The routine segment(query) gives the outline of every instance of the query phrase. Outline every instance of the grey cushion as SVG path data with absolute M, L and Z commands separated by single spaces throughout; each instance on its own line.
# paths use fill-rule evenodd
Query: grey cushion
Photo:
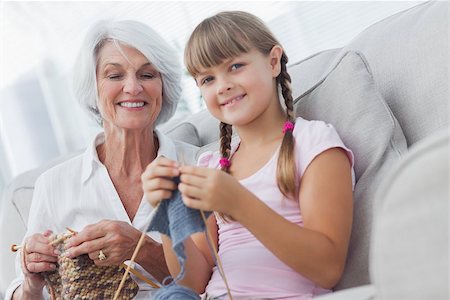
M 201 146 L 200 139 L 198 134 L 197 129 L 192 123 L 185 122 L 181 122 L 176 124 L 175 126 L 171 125 L 166 127 L 163 126 L 157 127 L 168 136 L 173 139 L 178 140 L 198 146 Z
M 334 64 L 332 64 L 338 54 L 339 56 L 340 49 L 331 49 L 316 53 L 300 61 L 293 64 L 289 64 L 288 71 L 292 80 L 292 93 L 294 98 L 304 93 L 308 90 L 312 88 L 323 78 L 324 74 L 328 73 Z
M 394 15 L 374 24 L 362 32 L 343 49 L 343 53 L 350 50 L 362 52 L 372 68 L 374 79 L 380 92 L 398 120 L 410 145 L 435 132 L 450 125 L 449 114 L 449 50 L 449 5 L 448 1 L 429 1 Z
M 448 224 L 449 204 L 449 176 L 450 128 L 442 131 L 414 146 L 390 175 L 385 178 L 376 196 L 377 204 L 375 215 L 371 256 L 371 276 L 381 299 L 389 300 L 406 299 L 449 299 L 448 289 L 449 277 L 449 228 Z
M 200 147 L 215 141 L 219 138 L 219 121 L 214 118 L 206 109 L 197 113 L 180 121 L 171 121 L 158 127 L 162 132 L 166 133 L 169 137 L 195 145 Z
M 354 52 L 349 52 L 344 54 L 331 71 L 327 74 L 312 88 L 295 100 L 296 113 L 306 119 L 318 119 L 333 124 L 345 144 L 355 153 L 355 172 L 357 180 L 354 193 L 355 202 L 354 221 L 348 259 L 344 274 L 336 289 L 352 287 L 369 283 L 368 259 L 372 214 L 372 206 L 374 199 L 374 193 L 379 183 L 394 162 L 398 161 L 402 153 L 406 151 L 406 140 L 397 121 L 376 88 L 369 67 L 361 54 Z
M 210 115 L 209 111 L 205 110 L 190 117 L 188 121 L 193 123 L 197 127 L 200 139 L 201 145 L 205 145 L 218 140 L 219 136 L 219 121 Z

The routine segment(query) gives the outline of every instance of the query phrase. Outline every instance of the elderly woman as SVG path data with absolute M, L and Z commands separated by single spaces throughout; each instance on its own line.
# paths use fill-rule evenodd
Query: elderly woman
M 76 65 L 76 74 L 74 83 L 75 93 L 80 102 L 102 126 L 104 131 L 98 135 L 84 153 L 49 170 L 38 178 L 31 207 L 23 257 L 17 259 L 17 266 L 21 265 L 22 275 L 12 282 L 6 295 L 7 299 L 38 299 L 46 296 L 44 278 L 38 273 L 55 269 L 58 251 L 49 244 L 49 235 L 65 232 L 67 227 L 80 232 L 68 240 L 66 255 L 71 258 L 87 253 L 97 266 L 118 265 L 130 259 L 141 234 L 149 220 L 152 207 L 143 197 L 140 177 L 148 164 L 161 155 L 174 160 L 182 159 L 192 163 L 196 150 L 194 146 L 171 140 L 156 130 L 155 126 L 168 120 L 174 114 L 181 92 L 180 81 L 181 71 L 173 49 L 153 30 L 144 24 L 133 21 L 101 21 L 90 29 L 84 41 Z M 152 276 L 154 280 L 161 281 L 169 274 L 158 235 L 147 236 L 136 260 L 138 269 L 147 271 L 147 276 Z M 149 298 L 151 287 L 136 279 L 140 289 L 137 298 Z

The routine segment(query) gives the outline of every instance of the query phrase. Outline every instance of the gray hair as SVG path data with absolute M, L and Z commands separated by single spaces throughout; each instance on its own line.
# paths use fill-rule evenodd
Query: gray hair
M 119 21 L 107 20 L 103 20 L 95 23 L 88 31 L 83 41 L 77 58 L 75 62 L 75 68 L 73 86 L 75 96 L 78 100 L 83 108 L 90 113 L 99 124 L 103 122 L 97 105 L 98 95 L 96 78 L 97 54 L 106 41 L 111 40 L 130 47 L 134 48 L 142 53 L 156 68 L 161 74 L 163 85 L 163 98 L 161 111 L 154 125 L 162 124 L 174 115 L 179 100 L 181 96 L 181 67 L 175 51 L 159 34 L 147 25 L 138 21 L 126 20 Z

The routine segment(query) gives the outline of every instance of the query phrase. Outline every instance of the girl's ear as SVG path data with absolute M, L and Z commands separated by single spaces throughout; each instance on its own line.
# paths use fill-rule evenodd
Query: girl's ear
M 281 46 L 277 45 L 274 45 L 269 54 L 271 67 L 272 71 L 272 75 L 273 77 L 277 77 L 280 74 L 281 70 L 281 59 L 283 52 L 283 50 Z

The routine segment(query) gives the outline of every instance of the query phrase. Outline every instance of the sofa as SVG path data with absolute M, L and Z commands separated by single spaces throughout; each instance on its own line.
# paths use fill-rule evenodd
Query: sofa
M 348 257 L 344 273 L 333 294 L 322 296 L 322 299 L 448 299 L 448 256 L 449 146 L 450 138 L 448 74 L 449 62 L 448 37 L 449 5 L 446 1 L 425 2 L 380 21 L 367 28 L 342 48 L 326 50 L 297 62 L 291 62 L 288 67 L 292 80 L 296 114 L 308 119 L 318 119 L 333 124 L 344 142 L 354 152 L 356 178 L 354 219 Z M 14 257 L 9 248 L 12 243 L 20 242 L 24 234 L 35 179 L 44 170 L 65 158 L 20 175 L 11 182 L 3 197 L 0 221 L 0 260 L 1 264 L 0 287 L 2 293 L 14 276 Z M 198 154 L 206 150 L 217 148 L 218 124 L 207 111 L 202 111 L 179 121 L 165 124 L 159 128 L 172 137 L 201 147 Z

